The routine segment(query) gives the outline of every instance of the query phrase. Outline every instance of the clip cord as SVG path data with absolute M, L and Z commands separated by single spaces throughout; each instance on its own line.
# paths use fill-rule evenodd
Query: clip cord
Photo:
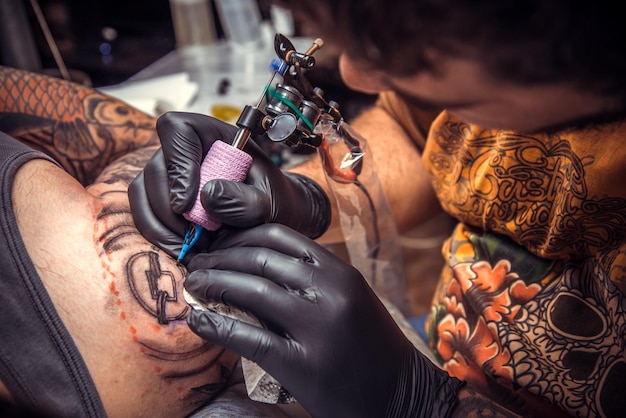
M 318 150 L 328 185 L 332 192 L 340 212 L 354 203 L 344 202 L 343 197 L 346 193 L 350 193 L 339 184 L 355 186 L 362 193 L 371 217 L 371 242 L 368 246 L 370 272 L 368 276 L 368 281 L 375 289 L 379 287 L 379 279 L 377 271 L 377 265 L 381 250 L 382 236 L 377 204 L 368 189 L 368 185 L 373 187 L 375 194 L 377 189 L 376 176 L 371 173 L 366 175 L 363 182 L 360 175 L 363 168 L 364 147 L 356 134 L 343 119 L 339 123 L 332 121 L 326 121 L 327 125 L 321 127 L 321 132 L 324 140 Z M 349 170 L 343 170 L 337 167 L 331 149 L 334 144 L 338 143 L 335 138 L 340 139 L 354 162 L 351 163 Z M 370 163 L 369 170 L 373 169 Z M 350 252 L 350 246 L 348 242 L 348 249 Z M 344 227 L 342 220 L 342 228 Z

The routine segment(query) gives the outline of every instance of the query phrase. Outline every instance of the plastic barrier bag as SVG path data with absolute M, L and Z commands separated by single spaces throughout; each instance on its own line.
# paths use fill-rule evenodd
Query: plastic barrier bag
M 366 141 L 342 119 L 339 123 L 322 119 L 316 127 L 315 133 L 323 135 L 324 140 L 318 151 L 321 158 L 328 185 L 339 210 L 340 222 L 351 264 L 359 270 L 377 294 L 393 304 L 405 315 L 410 315 L 411 311 L 410 304 L 406 294 L 406 278 L 401 244 L 391 209 L 382 189 L 378 176 L 374 169 Z

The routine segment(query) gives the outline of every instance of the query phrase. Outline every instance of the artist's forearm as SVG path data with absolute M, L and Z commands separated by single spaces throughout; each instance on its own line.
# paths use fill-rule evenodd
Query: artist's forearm
M 459 391 L 458 398 L 458 402 L 452 414 L 452 418 L 470 418 L 479 417 L 502 418 L 519 417 L 523 416 L 494 402 L 493 400 L 469 387 L 466 386 Z
M 522 390 L 514 394 L 496 389 L 490 392 L 484 392 L 469 384 L 461 389 L 458 394 L 458 402 L 452 414 L 452 418 L 493 417 L 518 417 L 539 418 L 543 417 L 558 418 L 568 418 L 571 416 L 557 406 L 549 403 L 547 400 Z
M 52 156 L 69 172 L 83 184 L 88 184 L 113 160 L 130 151 L 150 143 L 157 143 L 154 118 L 122 102 L 85 86 L 42 75 L 0 66 L 0 129 L 33 147 L 41 150 Z
M 366 139 L 369 151 L 373 158 L 373 164 L 391 208 L 399 230 L 405 231 L 426 221 L 439 212 L 440 208 L 430 182 L 428 174 L 423 165 L 419 151 L 405 132 L 386 112 L 376 106 L 362 113 L 350 125 Z M 315 180 L 328 192 L 328 188 L 319 159 L 316 157 L 292 170 Z M 332 223 L 327 233 L 318 240 L 322 242 L 337 242 L 342 240 L 338 215 L 333 205 Z

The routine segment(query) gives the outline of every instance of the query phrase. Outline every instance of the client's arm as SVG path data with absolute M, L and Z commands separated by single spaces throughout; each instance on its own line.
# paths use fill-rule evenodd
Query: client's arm
M 97 182 L 85 189 L 62 169 L 44 160 L 33 160 L 20 169 L 14 183 L 13 202 L 22 239 L 60 318 L 72 337 L 85 362 L 109 417 L 144 416 L 183 417 L 214 397 L 224 386 L 238 357 L 220 347 L 201 339 L 191 332 L 184 321 L 189 309 L 182 295 L 186 271 L 173 259 L 145 240 L 134 227 L 126 193 L 128 181 L 143 163 L 150 149 L 136 151 L 120 159 L 106 170 Z
M 184 320 L 190 309 L 181 294 L 187 271 L 168 255 L 150 243 L 136 230 L 130 210 L 127 193 L 128 185 L 157 149 L 153 119 L 122 102 L 107 97 L 94 90 L 62 81 L 0 67 L 0 128 L 23 142 L 54 157 L 64 169 L 42 159 L 31 160 L 20 167 L 13 181 L 12 202 L 21 238 L 63 325 L 69 332 L 85 363 L 109 417 L 145 416 L 184 417 L 213 398 L 225 385 L 238 357 L 192 333 Z M 0 384 L 0 396 L 11 396 L 10 389 Z M 34 336 L 27 344 L 38 344 Z M 40 357 L 40 363 L 52 360 Z

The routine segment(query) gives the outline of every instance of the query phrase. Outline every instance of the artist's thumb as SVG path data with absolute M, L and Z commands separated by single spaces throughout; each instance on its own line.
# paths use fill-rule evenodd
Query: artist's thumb
M 206 211 L 213 217 L 227 225 L 242 228 L 247 228 L 268 222 L 271 218 L 271 204 L 269 196 L 257 188 L 253 186 L 243 183 L 225 180 L 210 180 L 204 186 L 201 193 L 201 202 Z

